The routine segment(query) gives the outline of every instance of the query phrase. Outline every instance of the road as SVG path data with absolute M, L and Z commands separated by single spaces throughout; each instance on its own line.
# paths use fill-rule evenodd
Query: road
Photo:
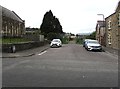
M 66 44 L 59 48 L 50 48 L 47 50 L 41 53 L 37 52 L 37 54 L 33 56 L 27 57 L 3 59 L 2 63 L 3 65 L 3 81 L 2 83 L 3 87 L 117 87 L 118 85 L 118 59 L 117 57 L 105 52 L 90 52 L 85 50 L 81 45 L 75 44 Z

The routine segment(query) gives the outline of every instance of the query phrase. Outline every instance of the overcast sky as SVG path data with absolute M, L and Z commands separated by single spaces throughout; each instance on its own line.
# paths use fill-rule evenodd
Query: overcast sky
M 63 31 L 66 32 L 70 32 L 75 34 L 80 33 L 87 33 L 95 31 L 96 24 L 97 20 L 102 20 L 103 17 L 101 16 L 96 15 L 99 14 L 104 14 L 105 17 L 109 16 L 110 14 L 114 13 L 115 10 L 117 6 L 119 0 L 0 0 L 0 5 L 7 8 L 8 9 L 14 11 L 24 20 L 25 20 L 25 26 L 28 27 L 35 27 L 39 28 L 42 22 L 43 18 L 44 15 L 47 11 L 52 10 L 53 14 L 58 18 L 63 28 Z

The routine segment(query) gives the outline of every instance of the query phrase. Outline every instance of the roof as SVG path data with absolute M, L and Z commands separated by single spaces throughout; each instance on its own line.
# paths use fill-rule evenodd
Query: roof
M 99 25 L 101 27 L 105 27 L 105 21 L 99 21 L 101 20 L 97 21 L 97 25 Z
M 20 22 L 24 22 L 15 12 L 7 9 L 8 8 L 2 7 L 0 4 L 0 8 L 3 8 L 1 9 L 2 11 L 2 15 L 15 20 Z
M 116 14 L 116 12 L 113 13 L 107 17 L 106 16 L 105 20 L 112 16 Z
M 107 19 L 112 16 L 116 14 L 116 12 L 120 10 L 120 1 L 119 1 L 116 8 L 115 12 L 110 15 L 104 19 Z
M 38 31 L 40 29 L 36 28 L 26 28 L 26 31 Z
M 120 8 L 120 0 L 117 5 L 116 10 L 117 12 Z

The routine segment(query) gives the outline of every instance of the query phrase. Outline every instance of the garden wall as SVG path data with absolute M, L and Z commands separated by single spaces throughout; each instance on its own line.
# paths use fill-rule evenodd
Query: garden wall
M 9 53 L 19 51 L 25 50 L 38 47 L 43 46 L 49 43 L 48 41 L 43 41 L 45 42 L 28 42 L 24 43 L 26 42 L 22 43 L 10 44 L 3 44 L 2 47 L 2 52 L 6 52 Z M 15 47 L 15 48 L 14 49 L 14 47 Z

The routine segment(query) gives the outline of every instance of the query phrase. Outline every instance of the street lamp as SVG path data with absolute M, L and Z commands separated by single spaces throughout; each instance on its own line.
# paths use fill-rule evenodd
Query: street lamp
M 99 15 L 103 16 L 103 23 L 104 21 L 104 14 L 96 14 Z

